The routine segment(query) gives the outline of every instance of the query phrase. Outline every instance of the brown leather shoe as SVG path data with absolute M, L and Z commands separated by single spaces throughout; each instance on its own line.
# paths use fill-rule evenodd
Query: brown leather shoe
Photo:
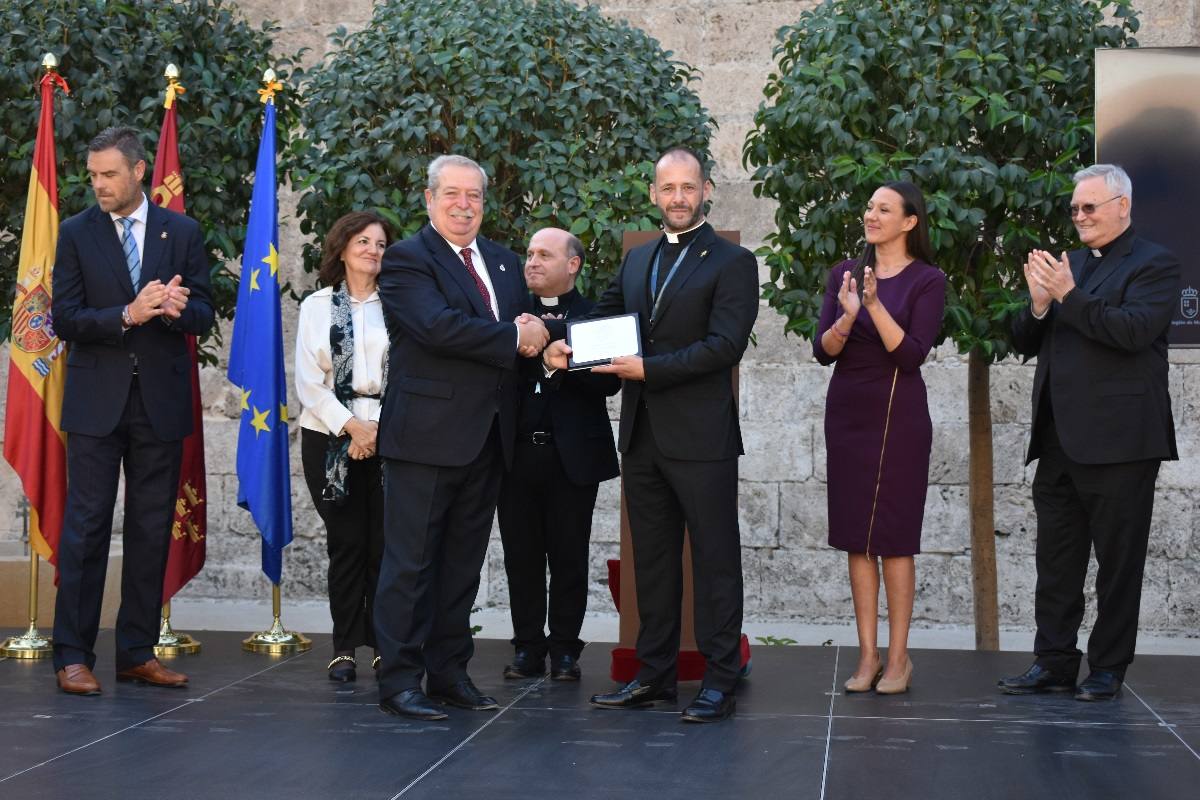
M 184 674 L 172 671 L 163 666 L 157 659 L 152 658 L 146 662 L 130 669 L 119 672 L 116 677 L 118 681 L 134 681 L 151 685 L 172 688 L 182 688 L 188 685 L 188 677 Z
M 64 692 L 70 694 L 94 696 L 101 694 L 101 686 L 89 668 L 83 664 L 69 664 L 56 672 L 58 687 Z

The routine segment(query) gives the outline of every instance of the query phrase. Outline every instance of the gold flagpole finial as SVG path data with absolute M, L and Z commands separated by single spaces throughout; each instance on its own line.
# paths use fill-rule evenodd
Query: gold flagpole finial
M 46 52 L 41 63 L 42 67 L 48 72 L 56 70 L 59 63 L 57 58 L 52 52 Z
M 258 90 L 261 102 L 266 103 L 274 97 L 275 93 L 283 89 L 283 84 L 277 80 L 276 72 L 272 68 L 268 68 L 263 72 L 262 81 L 264 88 Z
M 173 63 L 169 63 L 166 67 L 163 74 L 168 81 L 168 85 L 165 91 L 164 108 L 170 109 L 178 95 L 184 94 L 186 90 L 178 81 L 180 73 L 179 68 Z

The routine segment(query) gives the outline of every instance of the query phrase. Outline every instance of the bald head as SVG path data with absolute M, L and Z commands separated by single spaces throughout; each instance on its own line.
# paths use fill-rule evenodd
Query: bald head
M 524 273 L 528 289 L 539 297 L 556 297 L 566 294 L 574 287 L 575 279 L 583 264 L 583 248 L 579 239 L 567 231 L 559 228 L 548 227 L 537 231 L 530 239 Z

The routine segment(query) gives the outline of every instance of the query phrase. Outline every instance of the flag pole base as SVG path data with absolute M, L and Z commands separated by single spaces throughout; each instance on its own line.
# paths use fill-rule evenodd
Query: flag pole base
M 202 647 L 201 643 L 188 634 L 176 632 L 171 625 L 169 609 L 169 604 L 164 605 L 159 637 L 154 649 L 156 657 L 167 657 L 199 653 Z
M 41 635 L 35 624 L 31 623 L 29 628 L 24 634 L 7 638 L 0 646 L 0 657 L 19 659 L 39 659 L 51 657 L 53 652 L 51 639 Z
M 279 617 L 275 616 L 272 627 L 268 630 L 254 634 L 243 641 L 243 650 L 251 652 L 275 655 L 284 655 L 307 651 L 311 649 L 312 641 L 300 633 L 286 630 L 283 626 Z

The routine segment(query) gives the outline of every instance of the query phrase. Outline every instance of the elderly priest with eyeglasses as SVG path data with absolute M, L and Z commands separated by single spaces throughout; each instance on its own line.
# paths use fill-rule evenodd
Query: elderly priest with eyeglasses
M 1159 463 L 1177 458 L 1168 382 L 1167 335 L 1179 293 L 1180 261 L 1166 249 L 1137 235 L 1131 223 L 1132 182 L 1120 166 L 1100 164 L 1075 173 L 1070 215 L 1083 248 L 1057 257 L 1041 249 L 1030 252 L 1024 270 L 1031 302 L 1015 318 L 1012 330 L 1015 349 L 1027 359 L 1036 356 L 1032 432 L 1027 462 L 1038 460 L 1032 491 L 1037 520 L 1035 614 L 1035 662 L 1024 674 L 999 680 L 1001 690 L 1012 695 L 1070 691 L 1080 701 L 1110 700 L 1118 694 L 1134 656 L 1142 582 Z M 1093 545 L 1099 567 L 1096 581 L 1097 617 L 1087 644 L 1088 677 L 1076 686 L 1082 654 L 1076 639 L 1084 611 L 1084 583 Z

